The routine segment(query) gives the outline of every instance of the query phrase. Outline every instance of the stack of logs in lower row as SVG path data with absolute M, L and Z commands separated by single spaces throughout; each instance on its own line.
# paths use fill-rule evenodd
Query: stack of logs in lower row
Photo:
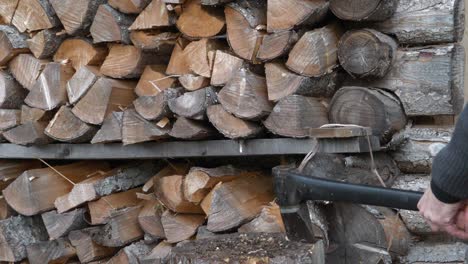
M 21 145 L 39 145 L 53 142 L 84 143 L 122 142 L 128 144 L 172 138 L 191 140 L 226 138 L 238 139 L 264 136 L 307 137 L 310 129 L 329 123 L 356 124 L 371 127 L 385 144 L 393 133 L 403 128 L 409 118 L 457 114 L 462 106 L 464 52 L 458 43 L 463 35 L 464 8 L 462 0 L 417 1 L 413 0 L 361 1 L 257 0 L 253 1 L 187 0 L 108 0 L 0 0 L 0 16 L 4 25 L 0 25 L 0 66 L 4 67 L 0 74 L 0 131 L 4 140 Z

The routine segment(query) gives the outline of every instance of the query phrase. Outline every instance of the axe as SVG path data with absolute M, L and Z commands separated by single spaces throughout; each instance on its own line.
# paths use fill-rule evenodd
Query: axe
M 317 237 L 314 233 L 314 228 L 307 213 L 304 213 L 301 209 L 301 204 L 310 201 L 327 201 L 342 202 L 377 206 L 417 211 L 417 204 L 424 193 L 418 192 L 401 190 L 340 182 L 311 176 L 301 175 L 293 170 L 282 168 L 275 168 L 273 172 L 274 173 L 275 189 L 278 205 L 280 206 L 281 214 L 285 227 L 287 236 L 290 240 L 311 243 L 317 242 Z

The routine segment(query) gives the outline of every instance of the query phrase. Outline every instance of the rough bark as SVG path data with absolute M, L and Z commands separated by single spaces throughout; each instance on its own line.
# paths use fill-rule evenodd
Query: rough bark
M 61 238 L 60 239 L 49 241 L 40 242 L 27 246 L 27 252 L 28 260 L 30 264 L 57 263 L 67 262 L 70 259 L 76 256 L 76 251 L 75 249 L 68 240 L 69 239 Z
M 106 263 L 111 264 L 137 264 L 144 263 L 144 258 L 151 252 L 153 245 L 147 245 L 144 241 L 141 241 L 130 244 L 121 250 L 113 257 Z
M 28 36 L 19 32 L 15 27 L 11 26 L 4 25 L 0 25 L 0 65 L 5 65 L 13 58 L 18 54 L 22 53 L 26 53 L 29 51 L 28 46 L 26 41 Z
M 54 29 L 46 29 L 39 32 L 31 38 L 27 40 L 27 43 L 29 48 L 36 58 L 40 59 L 44 59 L 51 58 L 68 35 L 62 33 L 62 29 L 58 28 Z

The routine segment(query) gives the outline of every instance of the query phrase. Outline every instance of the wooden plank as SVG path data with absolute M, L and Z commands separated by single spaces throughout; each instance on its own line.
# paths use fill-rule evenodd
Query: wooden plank
M 33 146 L 27 147 L 11 144 L 0 144 L 0 158 L 9 159 L 30 159 L 34 158 L 53 159 L 81 159 L 85 160 L 100 159 L 138 159 L 175 158 L 201 157 L 256 156 L 306 154 L 311 150 L 314 143 L 314 139 L 299 139 L 280 138 L 276 139 L 256 139 L 240 141 L 228 140 L 213 140 L 209 141 L 148 143 L 125 146 L 121 144 L 53 144 L 42 146 Z M 359 141 L 360 146 L 355 149 L 363 152 L 367 145 L 367 140 L 363 138 Z M 378 150 L 377 146 L 374 150 Z M 348 148 L 347 152 L 351 152 Z

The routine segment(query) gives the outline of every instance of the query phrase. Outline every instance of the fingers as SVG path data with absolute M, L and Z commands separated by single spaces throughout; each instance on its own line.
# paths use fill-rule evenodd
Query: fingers
M 457 237 L 461 239 L 466 240 L 468 239 L 468 232 L 463 229 L 458 228 L 456 225 L 450 225 L 444 227 L 444 231 L 445 231 L 449 234 L 453 236 Z

